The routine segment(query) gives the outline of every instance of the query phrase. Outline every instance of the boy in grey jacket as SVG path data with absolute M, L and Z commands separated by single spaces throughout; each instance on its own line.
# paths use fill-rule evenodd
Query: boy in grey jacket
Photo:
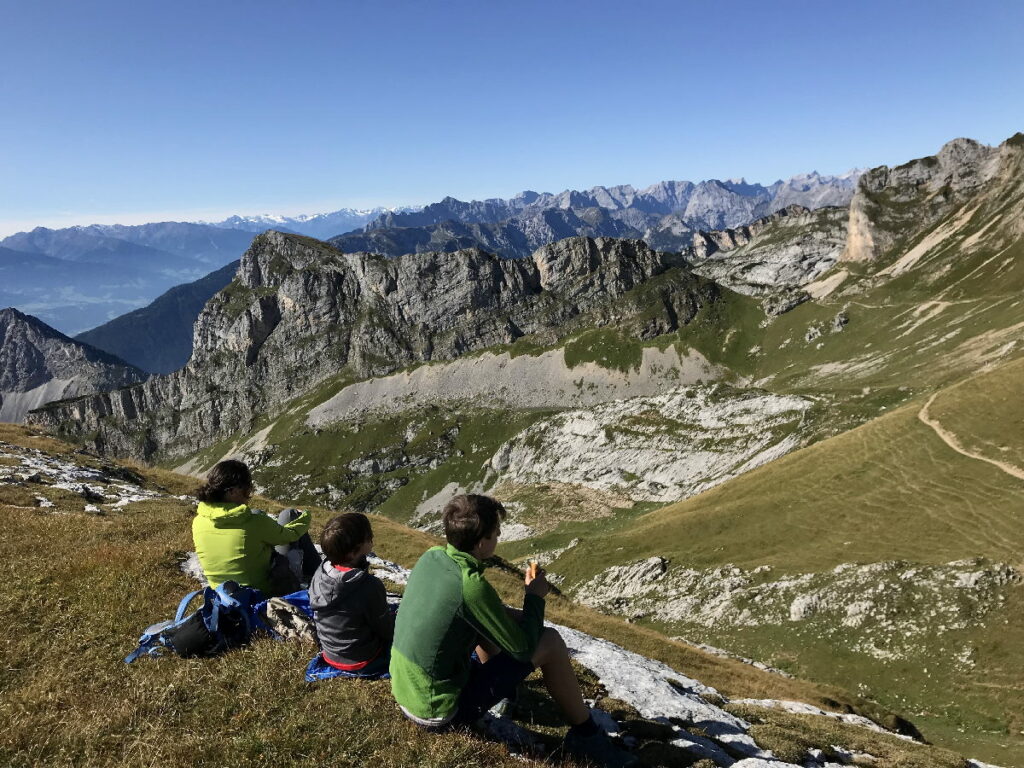
M 370 677 L 388 671 L 394 628 L 394 616 L 389 608 L 383 583 L 368 571 L 367 555 L 372 551 L 373 535 L 368 518 L 360 513 L 346 513 L 334 518 L 325 526 L 321 538 L 321 545 L 326 558 L 314 575 L 309 588 L 309 597 L 324 661 L 332 667 Z

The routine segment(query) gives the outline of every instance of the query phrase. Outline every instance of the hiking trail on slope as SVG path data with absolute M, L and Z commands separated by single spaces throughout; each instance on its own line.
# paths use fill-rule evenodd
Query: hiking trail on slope
M 938 421 L 928 415 L 928 410 L 939 393 L 934 393 L 918 413 L 918 418 L 922 423 L 931 428 L 942 441 L 956 452 L 967 457 L 991 464 L 1008 474 L 1018 479 L 1024 480 L 1024 470 L 1012 464 L 987 457 L 970 451 L 963 447 L 955 435 L 942 427 Z

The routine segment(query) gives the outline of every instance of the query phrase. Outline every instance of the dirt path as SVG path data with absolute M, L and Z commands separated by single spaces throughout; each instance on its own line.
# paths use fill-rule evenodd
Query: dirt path
M 955 451 L 967 457 L 989 463 L 997 467 L 1004 472 L 1016 478 L 1024 480 L 1024 470 L 1012 464 L 995 460 L 967 450 L 962 446 L 955 435 L 943 428 L 939 422 L 928 415 L 928 409 L 932 404 L 938 393 L 934 393 L 919 412 L 918 417 L 920 421 L 932 429 L 940 439 Z

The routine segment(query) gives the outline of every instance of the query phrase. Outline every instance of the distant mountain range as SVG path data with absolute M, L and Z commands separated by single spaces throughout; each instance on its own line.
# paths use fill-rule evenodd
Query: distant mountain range
M 69 334 L 79 333 L 144 305 L 175 285 L 195 280 L 240 257 L 251 241 L 253 233 L 198 224 L 166 222 L 133 226 L 97 225 L 54 230 L 41 227 L 5 238 L 0 245 L 0 306 L 14 306 L 43 320 L 47 324 Z
M 328 242 L 346 252 L 374 252 L 392 256 L 413 252 L 452 251 L 475 246 L 507 258 L 523 258 L 546 243 L 572 236 L 638 238 L 657 249 L 679 251 L 691 245 L 693 233 L 739 227 L 794 204 L 810 209 L 848 205 L 861 172 L 855 170 L 841 176 L 823 176 L 814 171 L 766 186 L 739 179 L 724 181 L 664 181 L 638 191 L 631 186 L 595 187 L 585 191 L 567 190 L 558 194 L 525 191 L 512 198 L 465 202 L 450 197 L 417 211 L 384 213 L 358 231 L 331 238 Z
M 425 207 L 350 209 L 303 216 L 233 216 L 216 223 L 167 222 L 138 225 L 93 225 L 54 230 L 41 227 L 0 240 L 0 306 L 13 306 L 34 315 L 60 331 L 86 339 L 148 371 L 163 374 L 184 364 L 191 348 L 191 326 L 202 304 L 228 282 L 219 270 L 240 257 L 256 234 L 270 229 L 325 239 L 345 252 L 368 251 L 392 256 L 425 251 L 447 252 L 475 246 L 507 258 L 526 257 L 542 245 L 573 236 L 640 238 L 656 249 L 678 251 L 692 244 L 694 231 L 739 226 L 794 203 L 810 208 L 849 203 L 859 171 L 840 176 L 802 175 L 766 186 L 740 180 L 664 181 L 641 190 L 625 185 L 549 193 L 523 192 L 513 198 L 463 202 L 451 197 Z M 186 285 L 187 289 L 164 296 L 173 287 Z
M 219 222 L 211 222 L 212 226 L 258 233 L 271 229 L 300 234 L 324 240 L 362 227 L 381 216 L 394 213 L 404 214 L 418 211 L 419 207 L 407 207 L 395 208 L 377 207 L 369 209 L 344 208 L 333 212 L 291 217 L 281 215 L 233 216 Z

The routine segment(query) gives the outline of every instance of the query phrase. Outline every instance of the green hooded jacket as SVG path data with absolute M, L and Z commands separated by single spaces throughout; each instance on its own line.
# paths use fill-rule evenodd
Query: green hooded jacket
M 410 574 L 397 616 L 390 666 L 393 695 L 401 707 L 415 717 L 425 719 L 447 718 L 454 713 L 462 689 L 468 681 L 471 652 L 482 636 L 519 661 L 530 662 L 544 628 L 544 599 L 532 593 L 525 594 L 522 620 L 519 624 L 509 616 L 498 594 L 484 577 L 485 565 L 471 555 L 449 545 L 431 548 L 420 558 Z
M 214 588 L 228 579 L 259 589 L 265 593 L 270 591 L 269 577 L 272 548 L 277 545 L 293 543 L 307 532 L 312 517 L 305 511 L 293 521 L 283 526 L 263 512 L 251 510 L 246 504 L 214 503 L 200 502 L 192 527 L 193 538 L 197 556 L 207 579 Z

